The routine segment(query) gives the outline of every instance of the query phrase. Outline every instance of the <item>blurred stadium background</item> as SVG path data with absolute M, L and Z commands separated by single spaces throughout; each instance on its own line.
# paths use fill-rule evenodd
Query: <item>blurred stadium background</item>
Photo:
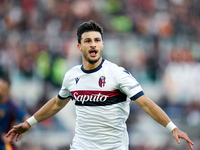
M 104 54 L 104 58 L 116 63 L 130 71 L 143 87 L 145 93 L 154 101 L 163 108 L 179 128 L 188 133 L 189 137 L 195 142 L 194 150 L 200 150 L 200 37 L 200 0 L 0 0 L 0 74 L 8 73 L 10 75 L 12 82 L 11 94 L 14 100 L 26 109 L 31 115 L 43 105 L 48 100 L 56 95 L 60 88 L 64 74 L 68 70 L 73 66 L 81 63 L 81 55 L 77 49 L 76 29 L 78 25 L 84 21 L 93 20 L 97 22 L 104 27 L 104 39 L 105 45 Z M 70 143 L 73 137 L 75 120 L 74 107 L 73 101 L 69 103 L 64 109 L 55 116 L 35 126 L 32 130 L 22 137 L 17 144 L 20 150 L 61 150 L 68 149 Z M 131 104 L 130 116 L 127 122 L 130 139 L 130 150 L 185 150 L 190 149 L 184 141 L 178 145 L 173 138 L 167 129 L 158 124 L 147 115 L 133 102 Z

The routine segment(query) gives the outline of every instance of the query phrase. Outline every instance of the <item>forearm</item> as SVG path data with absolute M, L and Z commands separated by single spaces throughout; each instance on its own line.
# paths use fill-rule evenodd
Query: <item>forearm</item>
M 143 96 L 137 100 L 136 101 L 137 104 L 148 114 L 156 121 L 165 127 L 166 127 L 167 124 L 171 121 L 167 114 L 157 105 L 152 101 L 145 96 Z
M 148 102 L 152 104 L 148 104 L 149 107 L 146 106 L 143 108 L 145 112 L 149 114 L 153 119 L 165 127 L 166 127 L 167 124 L 171 121 L 167 114 L 157 105 L 152 101 L 151 100 Z
M 54 98 L 50 100 L 42 107 L 34 114 L 35 119 L 39 122 L 40 122 L 49 118 L 53 116 L 61 110 L 69 101 L 69 99 L 61 101 L 62 100 L 60 100 L 56 97 L 54 97 Z

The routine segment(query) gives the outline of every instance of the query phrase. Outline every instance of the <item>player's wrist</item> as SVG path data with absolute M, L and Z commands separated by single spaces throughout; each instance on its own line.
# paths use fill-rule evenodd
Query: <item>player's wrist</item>
M 29 118 L 25 121 L 27 122 L 29 122 L 27 123 L 31 126 L 29 127 L 33 126 L 39 122 L 34 118 L 36 117 L 33 116 Z
M 176 128 L 178 127 L 171 121 L 166 125 L 166 128 L 171 132 Z

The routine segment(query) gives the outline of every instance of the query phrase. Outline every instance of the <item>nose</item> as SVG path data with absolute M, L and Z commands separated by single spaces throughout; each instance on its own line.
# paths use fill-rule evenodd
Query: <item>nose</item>
M 91 47 L 96 47 L 96 45 L 95 41 L 92 41 L 90 47 L 93 48 Z

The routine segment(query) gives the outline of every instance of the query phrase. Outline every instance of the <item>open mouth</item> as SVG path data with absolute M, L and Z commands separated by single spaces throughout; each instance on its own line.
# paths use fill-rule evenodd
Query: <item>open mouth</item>
M 97 50 L 93 49 L 89 51 L 90 55 L 92 56 L 96 56 L 97 52 Z

